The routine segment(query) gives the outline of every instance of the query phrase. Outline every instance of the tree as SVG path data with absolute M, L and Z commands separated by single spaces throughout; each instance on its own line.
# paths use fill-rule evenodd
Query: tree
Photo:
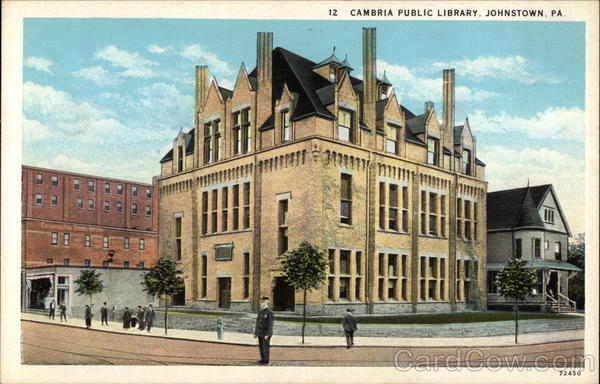
M 468 301 L 472 309 L 479 310 L 483 310 L 485 306 L 486 294 L 484 289 L 480 286 L 478 273 L 480 261 L 479 252 L 480 243 L 477 241 L 461 241 L 461 247 L 465 255 L 467 255 L 473 263 L 473 266 L 470 270 L 470 276 L 464 276 L 470 279 L 471 284 L 469 285 L 469 289 L 466 293 L 468 296 Z
M 328 263 L 325 253 L 313 245 L 308 242 L 304 241 L 296 248 L 285 253 L 281 262 L 283 272 L 285 280 L 288 284 L 296 290 L 303 290 L 303 315 L 302 338 L 302 343 L 304 343 L 304 338 L 306 322 L 306 311 L 307 291 L 314 289 L 319 289 L 326 278 Z
M 523 299 L 526 296 L 531 294 L 537 283 L 537 279 L 535 270 L 524 267 L 528 263 L 524 260 L 513 257 L 498 275 L 497 279 L 497 283 L 499 287 L 499 292 L 501 296 L 514 299 L 515 303 L 515 344 L 517 344 L 518 330 L 518 311 L 519 301 Z
M 103 291 L 104 287 L 103 283 L 100 279 L 101 274 L 93 270 L 81 270 L 80 275 L 76 281 L 75 279 L 75 284 L 77 284 L 76 291 L 79 295 L 85 295 L 89 296 L 90 300 L 90 306 L 92 303 L 92 296 L 99 293 Z
M 178 275 L 184 274 L 182 271 L 177 269 L 176 261 L 166 258 L 160 258 L 156 264 L 147 272 L 142 275 L 143 278 L 141 283 L 143 287 L 144 291 L 154 295 L 163 296 L 165 300 L 165 311 L 164 320 L 165 334 L 167 334 L 167 327 L 168 304 L 171 297 L 176 294 L 182 291 L 184 287 L 184 279 Z
M 585 308 L 585 234 L 582 233 L 577 236 L 577 238 L 573 244 L 569 244 L 568 251 L 567 261 L 572 264 L 582 269 L 582 271 L 576 273 L 576 275 L 571 278 L 569 284 L 569 297 L 574 300 L 579 308 Z

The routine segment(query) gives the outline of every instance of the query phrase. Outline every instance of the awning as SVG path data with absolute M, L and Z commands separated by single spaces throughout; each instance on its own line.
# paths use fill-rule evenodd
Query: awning
M 572 264 L 566 262 L 554 261 L 550 261 L 540 260 L 538 261 L 530 261 L 526 264 L 526 268 L 538 269 L 539 270 L 550 269 L 557 270 L 574 271 L 578 272 L 583 270 Z M 488 263 L 486 267 L 488 271 L 496 271 L 501 270 L 508 264 L 504 263 Z

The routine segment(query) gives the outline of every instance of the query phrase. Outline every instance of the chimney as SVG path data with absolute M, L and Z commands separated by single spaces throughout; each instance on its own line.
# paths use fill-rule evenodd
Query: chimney
M 209 70 L 207 66 L 196 66 L 196 89 L 195 100 L 196 112 L 201 111 L 204 107 L 204 105 L 208 91 L 209 83 L 210 79 L 209 74 Z
M 263 85 L 270 83 L 272 79 L 272 61 L 273 39 L 273 32 L 257 32 L 257 51 L 256 55 L 257 61 L 257 71 L 258 89 Z
M 431 101 L 426 101 L 424 105 L 424 111 L 426 114 L 430 112 L 434 107 L 434 103 Z
M 453 133 L 455 122 L 455 79 L 454 77 L 455 73 L 455 69 L 444 69 L 443 74 L 443 122 L 450 136 L 448 137 L 453 137 Z
M 376 102 L 377 98 L 376 69 L 376 28 L 363 28 L 363 82 L 364 102 L 365 106 Z M 369 128 L 374 129 L 374 125 Z

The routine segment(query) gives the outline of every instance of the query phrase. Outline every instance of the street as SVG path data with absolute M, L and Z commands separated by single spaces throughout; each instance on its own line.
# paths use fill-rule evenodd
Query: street
M 22 321 L 22 364 L 79 365 L 223 365 L 248 366 L 257 365 L 259 355 L 257 346 L 224 344 L 198 341 L 172 339 L 115 333 L 56 325 Z M 560 342 L 508 347 L 461 348 L 437 347 L 356 347 L 349 349 L 342 347 L 271 347 L 271 365 L 280 366 L 384 366 L 393 367 L 397 358 L 401 366 L 415 366 L 416 361 L 421 366 L 447 365 L 441 356 L 453 356 L 457 358 L 447 360 L 449 366 L 464 366 L 467 360 L 471 366 L 480 366 L 486 358 L 493 356 L 489 363 L 497 366 L 499 361 L 510 361 L 517 355 L 523 366 L 531 366 L 536 358 L 543 355 L 546 366 L 555 356 L 560 356 L 558 361 L 563 365 L 562 355 L 570 362 L 572 358 L 583 355 L 583 341 Z M 581 366 L 579 362 L 567 366 Z

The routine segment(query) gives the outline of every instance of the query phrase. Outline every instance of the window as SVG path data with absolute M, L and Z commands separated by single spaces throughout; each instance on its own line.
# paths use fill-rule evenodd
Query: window
M 214 233 L 218 231 L 218 213 L 217 209 L 218 199 L 218 191 L 219 190 L 216 189 L 212 190 L 212 194 L 211 205 L 212 203 L 211 222 L 212 226 L 211 228 L 211 232 Z
M 437 194 L 430 191 L 429 196 L 429 235 L 434 236 L 438 236 L 437 225 Z
M 124 261 L 123 263 L 123 267 L 126 269 L 127 269 L 131 266 L 130 265 L 129 261 Z
M 350 275 L 350 258 L 351 252 L 348 250 L 341 250 L 340 253 L 340 274 Z
M 83 199 L 81 198 L 77 198 L 76 201 L 76 205 L 78 209 L 83 209 Z
M 250 254 L 244 251 L 243 256 L 244 261 L 243 274 L 243 299 L 249 299 L 250 293 L 249 289 L 250 275 Z
M 55 176 L 55 175 L 51 177 L 51 186 L 53 187 L 57 187 L 58 185 L 58 176 Z
M 152 214 L 152 210 L 151 206 L 146 206 L 145 209 L 146 212 L 146 216 L 151 216 Z
M 522 239 L 515 239 L 515 258 L 519 258 L 518 259 L 522 258 Z
M 340 299 L 347 299 L 349 298 L 349 294 L 350 278 L 346 277 L 342 277 L 338 280 L 340 281 L 339 296 Z
M 378 272 L 379 276 L 384 276 L 385 274 L 385 265 L 384 260 L 385 254 L 381 253 L 379 253 L 378 258 Z
M 352 176 L 348 174 L 343 173 L 341 174 L 340 207 L 340 223 L 351 225 L 352 223 Z
M 354 142 L 353 121 L 353 114 L 351 111 L 340 109 L 338 113 L 338 139 L 343 141 L 350 142 Z
M 229 191 L 228 187 L 224 187 L 222 190 L 221 203 L 221 224 L 222 230 L 223 232 L 227 231 L 228 227 L 228 199 Z
M 133 215 L 137 215 L 138 211 L 138 207 L 136 203 L 133 203 L 132 206 L 132 213 Z
M 423 190 L 421 192 L 421 219 L 420 224 L 421 235 L 427 235 L 427 192 Z
M 335 250 L 333 249 L 329 249 L 328 258 L 329 273 L 332 274 L 336 273 L 335 272 Z
M 64 260 L 63 258 L 63 265 L 65 266 L 69 266 L 70 262 L 70 259 L 69 258 L 65 258 Z
M 397 262 L 398 258 L 398 255 L 394 254 L 389 254 L 388 257 L 388 277 L 397 277 L 398 275 L 398 266 Z
M 91 260 L 89 259 L 85 259 L 84 262 L 84 266 L 86 267 L 90 267 L 91 265 Z
M 107 236 L 103 236 L 103 248 L 105 248 L 105 249 L 109 247 L 109 237 Z
M 124 240 L 124 249 L 130 249 L 130 239 L 129 237 L 125 237 Z
M 206 191 L 202 193 L 202 207 L 201 226 L 201 230 L 203 235 L 207 234 L 208 230 L 207 231 L 208 225 L 208 191 L 207 193 Z
M 91 180 L 89 181 L 88 182 L 88 192 L 95 192 L 95 181 Z
M 356 274 L 358 275 L 362 275 L 362 252 L 358 251 L 356 251 L 355 254 L 356 270 Z
M 132 197 L 137 197 L 138 193 L 138 191 L 137 186 L 133 186 L 131 187 Z
M 41 194 L 36 194 L 35 197 L 35 204 L 38 205 L 42 205 L 43 201 L 42 196 Z
M 392 124 L 388 124 L 388 129 L 387 136 L 385 142 L 385 152 L 392 154 L 398 154 L 398 146 L 400 127 L 396 125 Z
M 122 202 L 117 202 L 116 206 L 116 210 L 118 213 L 122 213 L 123 208 L 122 206 Z
M 91 247 L 91 235 L 87 234 L 85 234 L 84 242 L 84 246 L 87 247 Z
M 545 240 L 547 241 L 544 241 L 544 249 L 547 250 L 549 249 L 549 241 Z
M 408 187 L 403 185 L 402 190 L 402 231 L 404 232 L 408 232 L 408 220 L 409 214 L 408 209 L 409 205 L 408 192 Z
M 177 151 L 177 172 L 181 172 L 183 169 L 183 146 L 181 145 L 179 145 Z
M 43 184 L 43 175 L 39 173 L 38 172 L 36 180 L 36 184 L 40 185 Z
M 427 164 L 436 165 L 438 165 L 439 145 L 439 140 L 435 138 L 429 137 L 428 136 L 427 143 Z
M 73 183 L 73 189 L 79 191 L 80 189 L 80 179 L 78 178 L 74 178 Z
M 285 110 L 281 112 L 282 130 L 282 142 L 285 142 L 291 140 L 291 129 L 290 118 L 290 114 L 289 110 Z
M 201 296 L 202 298 L 206 298 L 207 294 L 207 256 L 203 255 L 201 260 Z
M 464 149 L 463 148 L 462 155 L 462 173 L 468 175 L 472 174 L 471 173 L 471 154 L 470 150 Z
M 462 239 L 463 237 L 463 228 L 464 230 L 463 222 L 462 217 L 463 219 L 463 200 L 459 198 L 458 197 L 456 206 L 457 210 L 456 216 L 457 218 L 456 228 L 457 234 L 457 238 Z
M 233 142 L 234 146 L 234 155 L 249 153 L 251 147 L 250 124 L 250 109 L 244 109 L 244 110 L 233 113 L 233 134 L 234 138 Z
M 212 162 L 213 160 L 212 137 L 212 130 L 211 123 L 207 123 L 205 124 L 204 125 L 204 163 L 207 164 Z
M 330 67 L 329 76 L 329 81 L 331 82 L 335 82 L 336 76 L 335 68 L 332 66 Z
M 243 228 L 245 229 L 249 229 L 250 227 L 250 183 L 244 183 L 243 186 Z
M 68 233 L 64 233 L 63 238 L 63 245 L 65 246 L 69 246 L 70 244 L 70 234 Z
M 104 201 L 103 210 L 106 212 L 110 211 L 110 201 L 106 200 Z
M 146 198 L 150 199 L 152 196 L 152 189 L 148 187 L 146 189 Z
M 177 260 L 181 260 L 182 256 L 182 242 L 181 238 L 182 234 L 182 218 L 180 217 L 176 217 L 175 220 L 175 238 L 176 254 L 176 258 Z
M 471 212 L 472 202 L 465 199 L 464 204 L 464 236 L 467 240 L 471 240 L 472 239 L 471 228 Z
M 104 193 L 106 194 L 110 194 L 111 188 L 111 187 L 110 183 L 105 183 L 104 188 Z
M 279 250 L 278 254 L 283 255 L 288 249 L 288 200 L 279 200 L 279 219 L 278 238 Z
M 441 194 L 440 199 L 440 236 L 442 237 L 446 237 L 446 196 Z
M 117 194 L 122 195 L 123 193 L 123 185 L 121 184 L 117 184 Z
M 93 210 L 94 208 L 94 199 L 89 199 L 88 202 L 88 208 L 89 210 Z
M 51 205 L 53 206 L 57 206 L 58 202 L 58 196 L 56 195 L 51 195 Z
M 239 194 L 239 185 L 235 184 L 232 188 L 233 196 L 233 215 L 232 222 L 233 230 L 238 230 L 239 228 L 239 201 L 240 203 Z
M 52 232 L 51 235 L 51 245 L 58 245 L 58 233 L 56 232 Z
M 562 246 L 561 242 L 555 242 L 554 252 L 555 254 L 555 259 L 558 260 L 562 260 Z
M 495 294 L 499 293 L 499 288 L 497 283 L 496 282 L 498 271 L 488 271 L 487 274 L 487 292 L 490 293 Z
M 425 257 L 420 257 L 420 299 L 423 300 L 423 301 L 427 299 L 426 284 L 426 262 L 427 258 Z
M 398 226 L 398 186 L 390 183 L 389 188 L 389 207 L 388 224 L 388 228 L 391 230 L 398 231 L 399 227 Z
M 386 229 L 386 183 L 380 181 L 379 186 L 379 228 L 382 229 Z
M 213 157 L 212 161 L 219 161 L 221 158 L 221 139 L 220 124 L 220 120 L 215 120 L 213 123 L 213 133 L 214 139 L 213 137 L 214 142 L 213 149 Z
M 477 241 L 478 239 L 478 219 L 479 213 L 478 208 L 478 204 L 477 202 L 473 202 L 473 239 Z
M 142 268 L 142 270 L 145 266 L 145 263 L 142 261 L 140 261 L 137 266 L 138 268 Z
M 141 250 L 145 250 L 145 239 L 141 238 L 140 237 L 139 244 L 139 249 Z
M 330 300 L 334 300 L 334 287 L 335 277 L 333 276 L 335 272 L 335 250 L 333 249 L 329 249 L 328 252 L 328 264 L 329 268 L 328 287 L 328 299 Z
M 54 262 L 53 258 L 47 258 L 46 263 L 47 264 L 54 264 Z
M 545 208 L 544 213 L 544 221 L 553 224 L 554 222 L 554 209 L 549 208 Z
M 533 243 L 533 253 L 535 258 L 541 258 L 541 239 L 537 238 L 533 238 L 535 239 L 532 239 Z

